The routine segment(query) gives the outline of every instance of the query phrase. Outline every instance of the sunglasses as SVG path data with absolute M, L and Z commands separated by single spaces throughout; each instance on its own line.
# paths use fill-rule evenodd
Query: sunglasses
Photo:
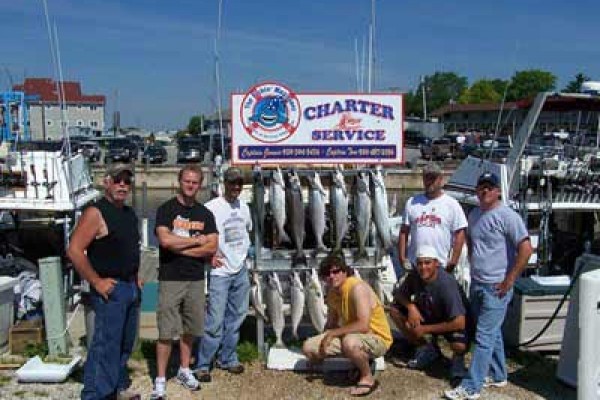
M 494 190 L 496 187 L 490 184 L 483 184 L 476 187 L 476 191 L 482 192 L 487 190 L 488 191 Z
M 322 275 L 322 278 L 327 278 L 332 275 L 336 275 L 342 271 L 342 269 L 340 268 L 332 268 L 327 272 Z
M 131 185 L 132 181 L 132 177 L 127 174 L 128 175 L 117 175 L 117 176 L 112 178 L 114 184 L 118 184 L 116 185 L 123 183 L 126 185 Z

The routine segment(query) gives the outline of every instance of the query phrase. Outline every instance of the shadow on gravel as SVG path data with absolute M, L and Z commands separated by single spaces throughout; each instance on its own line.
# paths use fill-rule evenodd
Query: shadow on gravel
M 542 397 L 548 399 L 564 400 L 577 399 L 577 394 L 576 389 L 571 388 L 561 383 L 556 377 L 556 371 L 558 363 L 558 359 L 555 354 L 538 352 L 526 352 L 515 350 L 507 351 L 507 355 L 510 373 L 509 374 L 509 382 L 515 385 L 526 389 L 537 394 Z

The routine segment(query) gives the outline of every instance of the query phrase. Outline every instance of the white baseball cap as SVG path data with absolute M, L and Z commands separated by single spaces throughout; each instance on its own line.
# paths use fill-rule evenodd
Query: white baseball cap
M 436 249 L 432 246 L 428 245 L 421 245 L 417 250 L 416 259 L 423 258 L 427 258 L 439 260 Z

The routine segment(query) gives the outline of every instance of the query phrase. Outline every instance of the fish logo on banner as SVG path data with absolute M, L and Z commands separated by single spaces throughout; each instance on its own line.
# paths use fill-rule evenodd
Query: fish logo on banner
M 241 121 L 246 132 L 256 140 L 266 143 L 275 143 L 283 141 L 293 135 L 296 131 L 298 127 L 302 113 L 299 101 L 295 93 L 285 86 L 277 83 L 261 83 L 250 89 L 243 99 L 240 112 L 241 116 Z

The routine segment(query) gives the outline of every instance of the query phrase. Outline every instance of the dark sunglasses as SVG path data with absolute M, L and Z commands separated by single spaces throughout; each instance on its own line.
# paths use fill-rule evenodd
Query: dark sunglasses
M 496 187 L 490 184 L 481 184 L 476 187 L 476 191 L 482 192 L 486 190 L 489 191 L 490 191 L 496 188 Z
M 332 275 L 336 275 L 342 271 L 342 269 L 340 268 L 333 268 L 331 269 L 322 275 L 322 278 L 326 278 Z
M 131 185 L 132 181 L 132 177 L 127 174 L 128 175 L 117 175 L 117 176 L 112 178 L 114 184 L 119 184 L 123 183 L 126 185 Z
M 243 179 L 238 179 L 240 180 L 226 181 L 225 183 L 232 186 L 243 186 Z

